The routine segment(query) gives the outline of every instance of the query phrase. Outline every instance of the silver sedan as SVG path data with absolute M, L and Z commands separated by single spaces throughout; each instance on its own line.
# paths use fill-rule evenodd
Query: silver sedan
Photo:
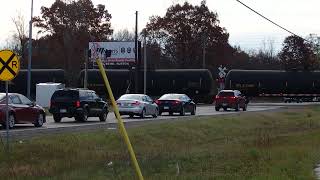
M 132 118 L 135 114 L 143 118 L 147 115 L 152 115 L 155 119 L 158 115 L 159 111 L 158 105 L 147 95 L 141 94 L 124 94 L 117 100 L 117 104 L 119 108 L 119 111 L 121 115 L 128 115 Z

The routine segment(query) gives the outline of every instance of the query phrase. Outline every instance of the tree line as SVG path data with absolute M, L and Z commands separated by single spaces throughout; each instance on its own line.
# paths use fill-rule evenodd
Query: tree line
M 253 52 L 246 52 L 239 47 L 229 45 L 229 34 L 226 28 L 221 26 L 217 13 L 209 9 L 204 0 L 198 5 L 193 5 L 187 2 L 170 6 L 163 17 L 157 16 L 152 16 L 146 26 L 139 34 L 139 39 L 146 38 L 147 47 L 148 68 L 207 68 L 214 72 L 219 65 L 223 65 L 230 69 L 236 68 L 241 69 L 271 69 L 298 70 L 310 71 L 319 69 L 319 57 L 320 53 L 319 48 L 320 38 L 315 35 L 311 35 L 305 39 L 298 36 L 292 35 L 285 38 L 281 51 L 277 55 L 272 47 L 268 49 L 263 49 Z M 38 33 L 41 37 L 32 41 L 33 50 L 32 57 L 32 68 L 61 68 L 65 70 L 71 78 L 76 76 L 83 67 L 85 60 L 85 51 L 90 41 L 126 41 L 134 39 L 134 34 L 127 30 L 122 30 L 115 33 L 111 27 L 111 21 L 112 16 L 107 10 L 105 5 L 99 4 L 95 6 L 91 0 L 77 0 L 68 2 L 56 0 L 50 7 L 41 7 L 41 15 L 33 18 L 33 25 L 41 30 Z M 16 44 L 13 48 L 22 56 L 22 67 L 27 67 L 27 62 L 28 52 L 26 47 L 27 39 L 26 32 L 20 16 L 13 20 L 16 27 L 17 33 L 15 34 Z

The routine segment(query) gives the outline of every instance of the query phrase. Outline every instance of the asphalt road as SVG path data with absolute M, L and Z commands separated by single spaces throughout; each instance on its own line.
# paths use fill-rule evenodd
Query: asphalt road
M 60 123 L 54 123 L 52 116 L 47 116 L 47 123 L 45 123 L 43 127 L 37 128 L 34 127 L 33 124 L 26 124 L 18 125 L 13 129 L 10 130 L 10 134 L 12 138 L 24 138 L 32 136 L 38 136 L 44 134 L 56 134 L 64 132 L 90 131 L 100 129 L 115 129 L 117 121 L 113 113 L 109 113 L 108 117 L 106 122 L 100 122 L 98 118 L 94 117 L 90 117 L 87 122 L 77 122 L 72 118 L 63 118 Z M 298 106 L 312 104 L 310 103 L 293 103 L 289 104 L 285 103 L 250 103 L 246 112 L 244 112 L 241 110 L 237 112 L 233 110 L 225 111 L 221 110 L 218 112 L 215 111 L 213 105 L 202 105 L 197 107 L 196 114 L 195 116 L 206 116 L 226 114 L 239 113 L 243 113 L 259 111 L 275 110 L 287 106 Z M 178 114 L 171 116 L 167 113 L 163 113 L 162 116 L 158 116 L 157 118 L 147 117 L 142 119 L 139 117 L 129 118 L 129 116 L 122 116 L 123 121 L 124 121 L 126 126 L 133 124 L 148 122 L 159 121 L 178 118 L 183 117 Z M 3 138 L 6 133 L 5 129 L 0 129 L 0 134 Z M 186 117 L 193 117 L 188 113 L 186 113 Z

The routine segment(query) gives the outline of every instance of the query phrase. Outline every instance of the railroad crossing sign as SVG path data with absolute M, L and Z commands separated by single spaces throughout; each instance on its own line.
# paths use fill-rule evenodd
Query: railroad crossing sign
M 20 62 L 18 57 L 13 51 L 9 50 L 4 50 L 0 51 L 0 80 L 3 81 L 9 81 L 15 78 L 17 75 L 20 69 Z
M 226 76 L 226 72 L 224 72 L 228 69 L 226 67 L 222 67 L 222 65 L 220 65 L 219 69 L 218 67 L 219 72 L 219 76 L 220 78 L 224 78 Z

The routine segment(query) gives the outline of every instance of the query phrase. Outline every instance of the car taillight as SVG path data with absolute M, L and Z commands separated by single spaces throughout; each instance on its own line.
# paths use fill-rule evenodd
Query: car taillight
M 181 102 L 176 100 L 171 103 L 176 105 L 180 103 Z
M 233 96 L 231 97 L 228 98 L 233 101 L 236 100 L 236 97 Z
M 215 97 L 215 99 L 219 99 L 220 98 L 217 94 Z
M 138 101 L 133 102 L 135 103 L 131 103 L 131 105 L 135 106 L 139 106 L 140 104 L 140 102 Z
M 76 101 L 75 104 L 76 107 L 80 107 L 80 101 Z
M 161 104 L 161 101 L 157 100 L 155 100 L 155 103 L 159 105 Z

